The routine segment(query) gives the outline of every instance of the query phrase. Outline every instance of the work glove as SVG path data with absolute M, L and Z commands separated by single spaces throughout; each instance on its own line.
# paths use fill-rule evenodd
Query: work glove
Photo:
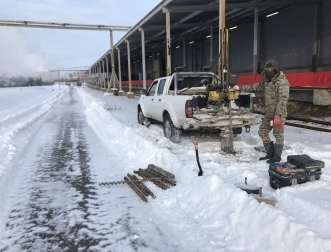
M 236 84 L 233 88 L 236 90 L 240 90 L 240 87 L 237 85 Z
M 275 117 L 274 115 L 273 123 L 273 127 L 279 129 L 284 129 L 284 125 L 282 124 L 280 116 L 276 115 Z

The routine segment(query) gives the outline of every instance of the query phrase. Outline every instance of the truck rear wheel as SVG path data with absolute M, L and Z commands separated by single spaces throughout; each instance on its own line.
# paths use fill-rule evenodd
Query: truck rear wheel
M 179 143 L 181 141 L 181 137 L 182 131 L 181 129 L 177 129 L 174 125 L 171 119 L 170 115 L 166 114 L 164 117 L 163 124 L 164 136 L 168 138 L 173 142 L 175 143 Z
M 148 127 L 150 124 L 150 119 L 144 116 L 144 115 L 140 107 L 138 109 L 138 123 L 144 125 Z

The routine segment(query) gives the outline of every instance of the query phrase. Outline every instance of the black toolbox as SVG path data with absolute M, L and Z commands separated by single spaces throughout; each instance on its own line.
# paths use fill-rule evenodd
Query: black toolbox
M 314 181 L 319 179 L 322 173 L 321 170 L 326 164 L 322 161 L 313 159 L 309 156 L 305 154 L 300 155 L 289 155 L 287 158 L 287 162 L 281 162 L 270 164 L 269 167 L 270 186 L 275 189 L 293 185 L 300 184 L 310 181 Z

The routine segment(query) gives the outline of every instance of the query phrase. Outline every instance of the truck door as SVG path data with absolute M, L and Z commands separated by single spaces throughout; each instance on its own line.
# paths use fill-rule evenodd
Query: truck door
M 156 94 L 157 87 L 159 80 L 155 80 L 150 87 L 147 92 L 146 96 L 142 98 L 144 99 L 143 103 L 145 104 L 144 109 L 144 111 L 145 117 L 149 117 L 154 118 L 152 114 L 153 107 L 154 101 Z
M 160 79 L 159 82 L 157 89 L 154 96 L 152 110 L 152 117 L 156 119 L 157 120 L 161 121 L 163 120 L 162 116 L 163 108 L 163 103 L 164 95 L 163 95 L 165 87 L 166 79 Z

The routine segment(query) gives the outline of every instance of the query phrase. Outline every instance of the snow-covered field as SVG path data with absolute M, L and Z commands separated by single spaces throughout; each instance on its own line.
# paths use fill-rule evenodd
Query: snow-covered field
M 282 160 L 288 155 L 305 153 L 326 163 L 320 180 L 273 191 L 269 184 L 268 164 L 257 160 L 262 154 L 253 150 L 262 144 L 257 134 L 258 126 L 252 127 L 251 131 L 235 137 L 234 147 L 238 155 L 220 155 L 220 142 L 217 134 L 200 135 L 196 133 L 184 133 L 181 144 L 174 144 L 163 136 L 162 124 L 154 123 L 148 128 L 137 123 L 136 105 L 138 100 L 114 96 L 87 88 L 60 86 L 47 87 L 0 88 L 0 251 L 76 251 L 85 249 L 91 251 L 331 251 L 331 134 L 285 126 L 285 144 L 292 148 L 283 153 Z M 162 190 L 147 181 L 146 185 L 156 194 L 156 199 L 149 198 L 146 204 L 126 185 L 98 186 L 100 182 L 122 180 L 125 175 L 141 168 L 146 168 L 148 164 L 154 164 L 176 175 L 177 185 L 167 190 Z M 276 198 L 276 207 L 263 203 L 258 203 L 254 197 L 236 187 L 236 183 L 243 182 L 246 177 L 249 185 L 263 187 L 263 196 Z M 190 139 L 191 135 L 195 136 L 199 144 L 199 156 L 204 175 L 199 177 L 194 148 Z M 82 190 L 82 181 L 86 182 Z

